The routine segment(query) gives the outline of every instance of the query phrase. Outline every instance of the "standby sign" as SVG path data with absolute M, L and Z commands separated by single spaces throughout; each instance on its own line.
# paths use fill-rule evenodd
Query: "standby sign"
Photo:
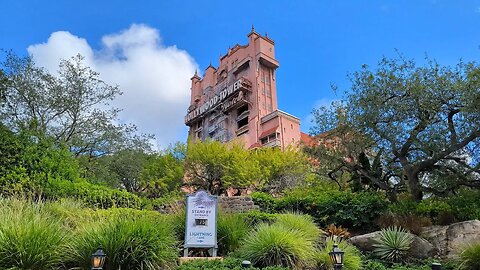
M 206 191 L 198 191 L 198 192 L 187 197 L 185 243 L 185 247 L 207 247 L 216 248 L 217 244 L 216 230 L 217 212 L 217 197 L 211 196 Z

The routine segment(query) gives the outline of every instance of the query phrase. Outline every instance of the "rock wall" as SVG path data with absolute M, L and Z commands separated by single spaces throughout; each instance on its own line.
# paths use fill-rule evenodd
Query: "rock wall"
M 412 257 L 422 259 L 428 258 L 434 256 L 449 259 L 454 259 L 462 250 L 466 246 L 470 243 L 480 243 L 480 220 L 471 220 L 452 224 L 447 226 L 436 226 L 424 227 L 419 237 L 415 235 L 410 252 Z M 373 251 L 374 247 L 374 238 L 378 237 L 380 231 L 372 233 L 356 236 L 349 239 L 350 242 L 362 251 Z
M 448 258 L 450 259 L 455 257 L 464 247 L 470 243 L 480 242 L 480 220 L 471 220 L 452 224 L 447 226 L 434 226 L 422 228 L 421 236 L 431 243 L 437 248 L 437 252 L 440 257 Z
M 219 208 L 221 212 L 230 213 L 238 213 L 247 212 L 253 210 L 259 210 L 259 206 L 255 205 L 251 197 L 247 196 L 235 196 L 233 197 L 218 197 Z M 185 200 L 180 200 L 167 205 L 163 205 L 157 209 L 159 212 L 167 214 L 172 213 L 176 213 L 182 210 L 185 206 Z

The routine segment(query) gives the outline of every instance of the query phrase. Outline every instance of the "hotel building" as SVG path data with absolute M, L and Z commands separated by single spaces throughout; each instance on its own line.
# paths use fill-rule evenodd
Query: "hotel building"
M 248 45 L 236 45 L 220 58 L 219 67 L 208 66 L 202 79 L 197 73 L 191 78 L 191 100 L 184 123 L 189 127 L 189 138 L 195 140 L 203 140 L 209 139 L 225 142 L 241 139 L 247 148 L 268 147 L 279 147 L 283 149 L 290 145 L 297 145 L 301 139 L 300 124 L 299 118 L 278 109 L 275 72 L 280 63 L 275 59 L 275 42 L 267 36 L 261 36 L 253 29 L 248 35 Z

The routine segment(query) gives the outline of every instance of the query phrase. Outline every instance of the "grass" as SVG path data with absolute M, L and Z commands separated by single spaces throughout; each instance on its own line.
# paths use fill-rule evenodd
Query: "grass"
M 68 240 L 67 236 L 67 232 L 62 221 L 56 218 L 43 208 L 43 204 L 38 202 L 34 202 L 16 199 L 2 199 L 0 201 L 1 206 L 0 209 L 0 269 L 25 269 L 34 270 L 55 269 L 59 268 L 62 264 L 65 247 Z
M 250 260 L 254 265 L 258 267 L 277 266 L 295 269 L 304 269 L 314 265 L 313 257 L 315 253 L 314 243 L 305 237 L 304 233 L 296 229 L 289 228 L 279 223 L 271 224 L 260 223 L 254 231 L 247 235 L 244 245 L 240 248 L 239 255 L 243 258 Z
M 323 232 L 317 227 L 313 220 L 312 216 L 291 212 L 286 213 L 277 215 L 276 219 L 276 223 L 281 224 L 286 227 L 292 229 L 298 230 L 302 233 L 304 237 L 310 241 L 315 242 L 319 241 L 320 237 Z
M 91 226 L 85 227 L 74 236 L 71 243 L 68 247 L 69 252 L 68 265 L 75 266 L 79 265 L 83 269 L 89 269 L 91 255 L 98 247 L 102 247 L 107 255 L 106 266 L 105 270 L 114 269 L 143 269 L 147 270 L 166 269 L 173 269 L 176 264 L 177 252 L 178 248 L 173 229 L 171 223 L 163 218 L 157 218 L 146 216 L 136 216 L 129 213 L 122 215 L 118 213 L 103 223 L 92 224 Z
M 250 223 L 240 214 L 226 213 L 218 216 L 217 227 L 217 235 L 219 250 L 220 255 L 226 255 L 236 250 L 240 247 L 241 242 L 252 228 Z
M 472 243 L 466 246 L 459 255 L 460 265 L 460 269 L 476 270 L 480 270 L 480 242 L 475 242 L 477 243 Z

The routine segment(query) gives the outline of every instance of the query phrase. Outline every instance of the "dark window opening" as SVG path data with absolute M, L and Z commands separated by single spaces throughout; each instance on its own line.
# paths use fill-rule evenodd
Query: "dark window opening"
M 242 119 L 237 122 L 238 126 L 239 129 L 247 125 L 248 125 L 248 118 L 243 118 L 245 119 Z
M 248 105 L 244 105 L 237 110 L 237 115 L 239 116 L 243 113 L 247 111 L 248 111 Z

